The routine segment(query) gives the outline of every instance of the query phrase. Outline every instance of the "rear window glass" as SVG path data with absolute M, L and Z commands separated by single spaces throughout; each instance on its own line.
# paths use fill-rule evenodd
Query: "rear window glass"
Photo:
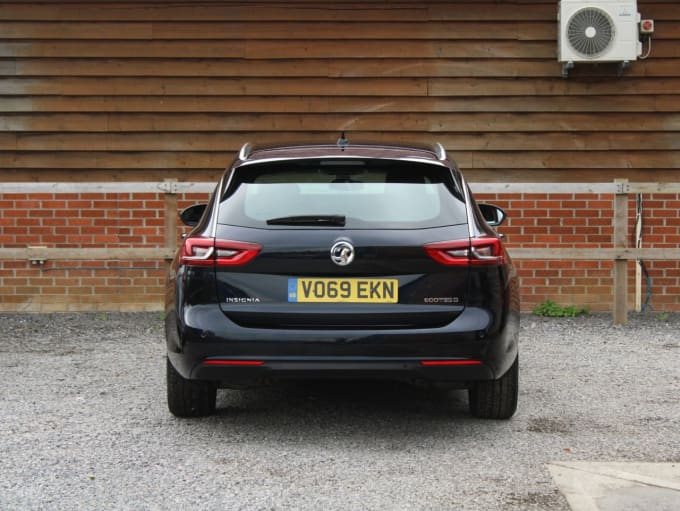
M 297 224 L 295 220 L 321 218 L 342 219 L 342 225 L 347 228 L 359 229 L 390 228 L 396 229 L 423 228 L 460 224 L 466 222 L 464 199 L 449 169 L 441 166 L 419 163 L 383 160 L 305 160 L 293 162 L 248 165 L 237 169 L 231 184 L 220 204 L 219 222 L 223 224 L 260 228 L 289 228 L 293 226 L 306 227 L 305 221 Z

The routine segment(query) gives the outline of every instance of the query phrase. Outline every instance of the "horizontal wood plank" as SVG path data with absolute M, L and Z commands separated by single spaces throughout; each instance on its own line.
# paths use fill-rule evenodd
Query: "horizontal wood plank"
M 155 260 L 172 259 L 174 255 L 174 250 L 163 247 L 95 247 L 73 248 L 38 247 L 20 248 L 0 248 L 0 260 L 108 260 L 112 261 L 119 260 Z
M 123 181 L 161 181 L 168 178 L 215 183 L 224 171 L 226 164 L 218 167 L 206 169 L 186 168 L 177 169 L 169 168 L 164 169 L 152 168 L 139 169 L 135 168 L 102 169 L 90 168 L 69 169 L 57 168 L 28 169 L 24 168 L 8 168 L 0 170 L 3 182 L 58 182 L 71 183 L 89 181 L 98 182 Z M 501 181 L 509 183 L 533 182 L 546 183 L 594 183 L 622 178 L 640 182 L 677 183 L 679 173 L 677 169 L 638 169 L 600 168 L 595 171 L 589 167 L 579 169 L 561 169 L 557 168 L 543 169 L 480 169 L 462 168 L 469 182 L 497 182 Z M 230 163 L 237 154 L 233 152 L 225 163 Z
M 663 131 L 680 132 L 680 113 L 658 113 L 653 116 L 642 113 L 604 113 L 594 116 L 583 113 L 531 113 L 525 114 L 503 113 L 467 113 L 457 114 L 435 113 L 425 116 L 415 113 L 368 113 L 363 115 L 345 114 L 310 114 L 303 116 L 295 114 L 129 114 L 123 113 L 97 114 L 39 113 L 23 114 L 7 114 L 0 118 L 0 131 L 29 132 L 33 131 L 48 132 L 125 132 L 186 131 L 189 127 L 193 131 L 213 132 L 218 131 L 240 132 L 245 131 L 333 132 L 348 131 L 386 131 L 390 132 L 421 131 L 431 133 L 508 131 L 536 132 L 551 131 L 571 132 L 614 131 L 628 132 Z
M 458 112 L 579 112 L 583 113 L 602 112 L 680 112 L 680 94 L 674 95 L 655 95 L 527 96 L 447 97 L 368 97 L 270 96 L 55 96 L 0 96 L 0 111 L 9 113 L 30 112 L 101 113 L 105 112 L 152 113 L 194 112 L 257 113 L 354 113 L 387 112 L 399 113 L 414 112 L 430 113 L 445 112 L 453 113 Z
M 166 180 L 162 182 L 146 181 L 122 182 L 98 182 L 94 181 L 80 182 L 21 182 L 5 183 L 1 193 L 43 193 L 60 194 L 87 193 L 119 194 L 150 193 L 169 193 L 173 194 L 194 193 L 210 193 L 215 189 L 215 182 L 180 181 L 175 179 Z M 613 182 L 575 183 L 552 183 L 538 182 L 508 183 L 503 181 L 497 182 L 468 182 L 475 194 L 565 194 L 609 194 L 613 200 L 615 194 L 626 193 L 680 193 L 680 183 L 634 182 L 627 181 L 623 184 L 617 180 Z
M 225 41 L 215 40 L 117 41 L 94 40 L 80 41 L 8 41 L 0 45 L 0 58 L 163 58 L 167 59 L 194 58 L 244 58 L 270 61 L 277 60 L 318 58 L 359 60 L 367 58 L 409 58 L 422 59 L 465 58 L 556 59 L 556 39 L 547 39 L 543 41 L 521 41 L 485 40 L 458 41 L 445 39 L 436 41 L 422 41 L 412 40 L 405 44 L 400 40 L 354 40 L 331 41 L 279 40 L 275 41 L 259 40 L 231 40 Z M 680 49 L 675 39 L 669 40 L 654 39 L 652 58 L 680 58 Z
M 662 79 L 632 78 L 624 77 L 616 80 L 612 77 L 600 78 L 587 77 L 580 80 L 550 79 L 521 80 L 501 79 L 467 78 L 433 78 L 429 80 L 428 91 L 431 96 L 461 96 L 504 95 L 508 96 L 529 95 L 541 95 L 545 96 L 562 95 L 576 96 L 583 95 L 617 95 L 658 94 L 676 94 L 680 81 L 673 78 Z
M 131 77 L 102 79 L 95 77 L 44 77 L 40 78 L 0 78 L 0 87 L 5 95 L 98 95 L 123 96 L 127 95 L 190 96 L 200 95 L 287 96 L 293 95 L 316 96 L 445 96 L 453 97 L 470 96 L 503 96 L 606 95 L 667 94 L 676 95 L 680 89 L 680 78 L 628 78 L 622 79 L 596 78 L 580 81 L 569 81 L 558 77 L 529 80 L 467 77 L 463 78 L 281 78 L 277 79 L 257 78 L 219 78 Z
M 660 260 L 676 260 L 680 259 L 680 249 L 660 248 L 647 248 L 643 249 L 629 248 L 603 248 L 599 247 L 583 248 L 560 247 L 550 248 L 513 248 L 509 249 L 511 256 L 518 259 L 561 260 L 608 260 L 631 261 L 642 259 L 649 261 Z
M 293 95 L 354 96 L 380 95 L 388 91 L 391 95 L 404 96 L 427 96 L 428 80 L 413 78 L 367 78 L 345 79 L 319 78 L 283 78 L 275 80 L 264 78 L 166 78 L 132 77 L 103 79 L 91 77 L 48 77 L 46 78 L 10 78 L 0 79 L 0 87 L 6 95 L 137 95 L 247 95 Z
M 363 59 L 358 62 L 354 60 L 304 59 L 264 61 L 256 64 L 246 59 L 166 59 L 162 60 L 130 59 L 61 59 L 33 59 L 17 62 L 13 60 L 0 61 L 0 76 L 51 76 L 158 77 L 265 77 L 274 78 L 297 77 L 366 78 L 403 77 L 423 78 L 432 77 L 554 77 L 561 68 L 555 59 L 539 59 L 531 60 L 487 58 L 482 66 L 478 60 L 460 59 L 423 60 L 419 59 Z M 680 68 L 676 59 L 657 59 L 636 63 L 625 76 L 630 77 L 680 77 Z M 612 66 L 600 66 L 588 72 L 589 76 L 611 76 L 619 72 Z M 586 71 L 579 68 L 582 75 Z
M 249 132 L 171 132 L 135 133 L 133 137 L 126 133 L 61 133 L 0 133 L 0 151 L 31 151 L 35 152 L 70 151 L 173 151 L 177 152 L 194 151 L 237 151 L 247 141 L 256 141 L 260 146 L 275 145 L 292 145 L 302 143 L 333 143 L 337 137 L 337 132 L 323 132 L 253 131 Z M 368 143 L 432 145 L 435 140 L 452 149 L 480 151 L 543 151 L 547 148 L 556 151 L 680 151 L 680 138 L 677 133 L 655 132 L 590 132 L 580 133 L 544 132 L 539 133 L 519 132 L 452 133 L 448 132 L 432 133 L 413 131 L 388 132 L 384 131 L 352 131 L 347 133 L 352 143 Z
M 281 23 L 267 21 L 245 22 L 110 22 L 0 22 L 0 33 L 4 39 L 54 40 L 91 39 L 115 40 L 120 39 L 141 40 L 164 39 L 213 40 L 242 40 L 248 38 L 263 40 L 284 40 L 297 39 L 303 33 L 305 40 L 381 40 L 458 39 L 547 40 L 556 37 L 556 22 L 481 21 L 469 22 L 447 21 L 410 22 L 406 23 L 382 22 L 369 23 L 355 20 L 342 22 L 326 22 L 320 21 L 301 23 L 292 21 Z M 672 31 L 672 26 L 667 28 L 662 34 Z
M 400 3 L 391 2 L 391 8 L 386 9 L 384 1 L 377 7 L 374 2 L 344 2 L 340 5 L 333 3 L 322 9 L 308 4 L 297 4 L 292 2 L 285 6 L 270 4 L 265 13 L 267 21 L 354 21 L 358 18 L 363 20 L 384 21 L 466 20 L 473 21 L 495 20 L 502 21 L 518 17 L 524 20 L 549 20 L 555 18 L 555 8 L 550 5 L 539 5 L 535 8 L 522 10 L 519 15 L 515 4 L 508 5 L 489 3 L 486 9 L 473 8 L 480 4 L 467 1 L 466 3 L 440 4 L 434 7 L 418 2 Z M 60 6 L 45 4 L 38 10 L 23 3 L 6 2 L 0 13 L 0 19 L 8 20 L 75 21 L 103 21 L 107 20 L 126 21 L 142 20 L 147 21 L 171 21 L 179 19 L 190 21 L 259 21 L 263 19 L 262 9 L 257 10 L 238 5 L 202 3 L 199 7 L 182 4 L 175 5 L 171 2 L 141 6 L 129 3 L 103 3 L 96 5 L 92 3 L 63 2 Z
M 510 183 L 516 182 L 577 183 L 588 183 L 606 181 L 618 179 L 625 179 L 642 182 L 648 181 L 669 182 L 678 182 L 678 169 L 634 169 L 612 168 L 599 168 L 595 170 L 589 166 L 581 169 L 572 168 L 568 169 L 553 168 L 543 169 L 463 169 L 466 177 L 471 182 L 494 182 L 500 180 Z
M 56 194 L 89 193 L 119 194 L 140 193 L 168 193 L 172 194 L 193 193 L 210 193 L 215 189 L 215 182 L 180 181 L 172 179 L 161 182 L 147 181 L 123 182 L 74 182 L 70 183 L 60 182 L 22 182 L 6 183 L 2 189 L 2 193 L 52 193 Z M 539 183 L 473 182 L 469 182 L 471 189 L 477 194 L 514 194 L 521 193 L 562 194 L 566 193 L 593 194 L 609 194 L 613 200 L 615 194 L 646 193 L 680 193 L 680 182 L 675 183 L 635 182 L 615 180 L 614 182 L 587 183 Z
M 57 182 L 61 183 L 94 182 L 136 182 L 161 181 L 168 178 L 216 183 L 223 173 L 226 166 L 221 166 L 211 169 L 158 169 L 154 168 L 140 169 L 121 168 L 117 169 L 99 169 L 93 168 L 71 169 L 49 168 L 33 169 L 9 168 L 0 170 L 3 182 Z M 234 161 L 235 153 L 227 161 Z
M 477 169 L 544 169 L 557 168 L 566 169 L 573 168 L 610 169 L 614 168 L 627 169 L 680 169 L 680 151 L 667 151 L 662 153 L 651 151 L 622 152 L 600 151 L 577 152 L 569 151 L 468 151 L 450 150 L 449 154 L 462 168 Z M 174 169 L 192 168 L 205 169 L 225 167 L 229 163 L 231 152 L 180 152 L 176 151 L 154 152 L 150 151 L 142 152 L 80 151 L 82 152 L 0 152 L 0 169 L 41 168 L 51 168 L 55 167 L 67 169 L 89 168 L 102 169 L 128 168 L 133 169 L 159 168 Z
M 270 2 L 264 14 L 262 9 L 251 9 L 241 3 L 233 5 L 228 2 L 214 3 L 202 3 L 198 6 L 190 6 L 183 2 L 147 3 L 141 6 L 139 2 L 43 2 L 38 10 L 28 2 L 4 2 L 0 14 L 1 20 L 68 21 L 172 21 L 179 19 L 189 21 L 257 21 L 264 19 L 271 21 L 353 21 L 357 19 L 376 21 L 423 21 L 434 20 L 503 21 L 510 19 L 550 21 L 556 18 L 556 8 L 554 0 L 532 4 L 530 8 L 521 8 L 525 2 L 508 1 L 501 2 L 472 2 L 468 0 L 461 2 L 452 1 L 426 4 L 415 2 L 391 2 L 386 6 L 385 2 L 344 2 L 340 5 L 335 2 L 329 2 L 321 9 L 308 3 L 289 2 L 286 6 Z M 639 1 L 639 7 L 645 17 L 680 20 L 680 14 L 673 0 L 660 1 Z
M 142 260 L 155 260 L 172 259 L 175 250 L 163 247 L 139 248 L 109 247 L 62 248 L 54 247 L 22 247 L 20 248 L 0 248 L 0 260 Z M 680 258 L 680 249 L 662 248 L 647 248 L 643 249 L 627 248 L 573 248 L 569 247 L 549 248 L 536 247 L 538 248 L 509 248 L 512 257 L 520 260 L 525 259 L 538 260 L 592 260 L 596 261 L 627 260 L 631 261 L 641 259 L 650 261 L 659 260 L 676 260 Z
M 0 10 L 0 180 L 60 176 L 71 181 L 94 172 L 98 177 L 216 175 L 245 139 L 264 144 L 333 141 L 343 129 L 355 140 L 425 144 L 439 139 L 469 172 L 479 178 L 590 180 L 604 176 L 667 181 L 678 172 L 680 114 L 680 8 L 671 0 L 639 0 L 641 16 L 657 20 L 650 59 L 634 61 L 620 78 L 616 64 L 577 65 L 564 80 L 556 57 L 557 5 L 554 0 L 470 0 L 390 1 L 273 0 L 265 1 L 207 0 L 203 2 L 137 0 L 39 1 L 10 0 Z

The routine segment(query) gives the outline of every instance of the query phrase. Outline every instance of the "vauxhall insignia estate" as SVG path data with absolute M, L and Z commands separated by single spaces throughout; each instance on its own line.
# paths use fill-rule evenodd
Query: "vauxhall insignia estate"
M 166 302 L 167 395 L 170 412 L 179 417 L 205 416 L 215 412 L 217 389 L 258 387 L 288 380 L 399 380 L 430 388 L 467 389 L 470 413 L 479 418 L 508 419 L 517 411 L 519 302 L 516 272 L 496 228 L 506 216 L 498 206 L 476 203 L 461 172 L 438 143 L 433 149 L 349 144 L 343 136 L 337 144 L 251 149 L 247 143 L 219 181 L 208 203 L 188 207 L 179 217 L 193 228 L 184 238 L 169 271 Z

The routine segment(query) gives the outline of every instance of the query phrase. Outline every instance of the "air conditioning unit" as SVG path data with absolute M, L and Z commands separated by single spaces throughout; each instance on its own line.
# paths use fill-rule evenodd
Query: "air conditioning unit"
M 642 48 L 639 38 L 639 29 L 640 15 L 637 10 L 637 0 L 560 0 L 558 16 L 558 60 L 563 63 L 563 77 L 567 74 L 569 69 L 576 63 L 619 62 L 621 72 L 631 61 L 635 61 L 641 54 Z

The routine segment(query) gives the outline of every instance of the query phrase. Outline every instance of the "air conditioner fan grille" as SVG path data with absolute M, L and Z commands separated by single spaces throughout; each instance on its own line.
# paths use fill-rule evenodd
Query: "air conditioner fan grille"
M 614 23 L 608 14 L 603 10 L 596 8 L 587 8 L 577 11 L 569 20 L 567 26 L 567 37 L 570 45 L 576 52 L 586 57 L 594 58 L 599 56 L 606 52 L 613 42 L 615 33 Z

